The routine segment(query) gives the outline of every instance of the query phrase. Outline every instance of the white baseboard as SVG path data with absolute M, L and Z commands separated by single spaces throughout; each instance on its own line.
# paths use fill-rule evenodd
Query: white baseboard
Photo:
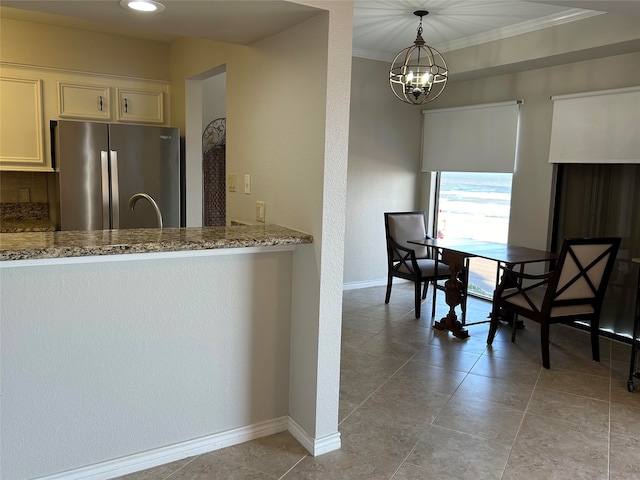
M 289 417 L 281 417 L 260 423 L 231 430 L 132 455 L 64 472 L 37 478 L 40 480 L 104 480 L 151 468 L 185 458 L 206 453 L 266 436 L 286 431 L 291 423 Z
M 341 442 L 340 433 L 338 432 L 316 439 L 309 435 L 296 421 L 289 417 L 289 432 L 301 443 L 304 448 L 314 456 L 318 456 L 341 448 Z
M 68 471 L 40 477 L 36 480 L 105 480 L 155 467 L 178 460 L 210 452 L 285 431 L 289 431 L 303 446 L 311 455 L 316 456 L 341 448 L 340 432 L 316 439 L 310 436 L 299 424 L 289 417 L 281 417 L 260 423 L 231 430 L 128 456 Z

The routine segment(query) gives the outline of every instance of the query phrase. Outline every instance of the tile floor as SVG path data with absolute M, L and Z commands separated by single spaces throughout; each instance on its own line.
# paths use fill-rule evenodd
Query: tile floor
M 431 329 L 430 294 L 424 304 L 421 320 L 413 317 L 413 289 L 407 284 L 394 285 L 390 305 L 384 305 L 384 287 L 375 287 L 344 292 L 339 426 L 343 449 L 313 458 L 286 432 L 122 477 L 123 480 L 231 479 L 344 479 L 348 480 L 487 479 L 600 479 L 621 480 L 640 479 L 640 379 L 635 393 L 629 393 L 626 384 L 629 372 L 630 346 L 601 338 L 601 363 L 591 362 L 588 334 L 565 326 L 554 326 L 551 335 L 551 370 L 541 369 L 538 327 L 527 323 L 512 345 L 507 327 L 499 331 L 492 348 L 485 346 L 488 324 L 469 326 L 470 337 L 464 341 Z M 485 319 L 490 308 L 487 302 L 471 299 L 467 322 Z M 448 312 L 443 293 L 438 292 L 437 320 Z

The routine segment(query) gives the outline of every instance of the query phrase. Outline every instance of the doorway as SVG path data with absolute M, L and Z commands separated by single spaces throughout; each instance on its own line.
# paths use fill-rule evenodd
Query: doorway
M 226 65 L 222 65 L 185 80 L 185 153 L 185 190 L 189 193 L 186 197 L 186 227 L 217 226 L 226 225 L 227 200 L 226 195 Z M 216 151 L 211 151 L 210 140 L 214 140 Z M 216 135 L 210 135 L 213 130 Z

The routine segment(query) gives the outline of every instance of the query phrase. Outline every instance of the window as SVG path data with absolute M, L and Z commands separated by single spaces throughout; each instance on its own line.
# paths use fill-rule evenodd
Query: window
M 519 115 L 524 99 L 505 102 L 423 110 L 422 172 L 436 172 L 436 185 L 434 218 L 438 236 L 448 239 L 472 239 L 507 243 L 511 196 L 512 177 L 518 147 Z M 469 294 L 491 299 L 496 284 L 497 266 L 495 262 L 472 258 L 470 262 Z
M 512 173 L 451 172 L 438 172 L 435 217 L 438 237 L 448 239 L 471 239 L 507 243 L 511 197 Z M 485 298 L 491 298 L 496 284 L 497 264 L 493 261 L 476 258 L 471 258 L 470 264 L 469 284 L 468 288 L 469 294 Z

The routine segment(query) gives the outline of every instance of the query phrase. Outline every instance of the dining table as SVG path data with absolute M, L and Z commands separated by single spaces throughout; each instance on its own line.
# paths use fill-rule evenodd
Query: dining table
M 440 239 L 427 238 L 407 241 L 410 243 L 431 248 L 435 251 L 435 257 L 449 266 L 451 276 L 444 284 L 445 300 L 449 308 L 447 315 L 440 320 L 434 322 L 434 329 L 450 331 L 455 337 L 464 338 L 470 337 L 464 323 L 458 320 L 455 308 L 461 304 L 463 299 L 467 294 L 467 285 L 462 281 L 469 276 L 460 274 L 467 268 L 468 259 L 476 257 L 496 261 L 499 267 L 503 265 L 510 269 L 519 266 L 520 272 L 524 270 L 525 265 L 533 263 L 554 261 L 557 256 L 554 252 L 542 250 L 511 244 L 472 239 Z M 494 306 L 491 315 L 497 315 L 495 297 L 493 301 Z M 497 284 L 505 281 L 504 277 L 495 279 Z

